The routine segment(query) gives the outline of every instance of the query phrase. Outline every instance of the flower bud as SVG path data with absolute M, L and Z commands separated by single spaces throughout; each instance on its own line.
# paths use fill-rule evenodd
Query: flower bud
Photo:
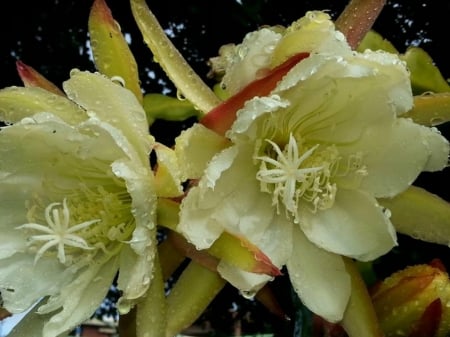
M 377 285 L 372 294 L 373 303 L 381 325 L 387 337 L 396 336 L 402 336 L 417 337 L 421 336 L 434 337 L 446 337 L 450 331 L 450 283 L 448 275 L 439 264 L 433 263 L 429 265 L 417 265 L 406 268 L 393 274 Z

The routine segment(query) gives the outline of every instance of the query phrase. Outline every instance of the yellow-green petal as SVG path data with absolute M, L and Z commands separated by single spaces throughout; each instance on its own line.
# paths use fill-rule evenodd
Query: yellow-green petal
M 154 148 L 157 156 L 157 166 L 155 170 L 155 185 L 157 196 L 166 198 L 173 197 L 178 197 L 182 195 L 183 191 L 181 183 L 181 170 L 174 151 L 168 147 L 163 145 L 164 144 L 157 143 Z
M 374 50 L 383 50 L 394 54 L 398 54 L 398 52 L 391 42 L 384 38 L 378 33 L 372 30 L 366 34 L 364 38 L 359 45 L 357 49 L 358 52 L 363 52 L 367 49 Z
M 155 60 L 160 63 L 165 72 L 177 87 L 181 94 L 194 104 L 202 113 L 207 113 L 221 102 L 214 93 L 193 70 L 181 54 L 175 47 L 167 36 L 157 20 L 146 4 L 145 0 L 131 0 L 131 6 L 133 15 L 146 42 L 154 55 Z
M 88 23 L 91 46 L 96 67 L 103 74 L 113 79 L 117 78 L 122 81 L 124 86 L 135 94 L 136 98 L 142 103 L 143 97 L 140 85 L 137 65 L 134 57 L 121 31 L 119 24 L 115 21 L 109 8 L 104 0 L 96 0 L 91 9 Z
M 419 95 L 414 97 L 414 105 L 411 110 L 401 115 L 401 117 L 410 118 L 417 123 L 426 126 L 436 126 L 450 121 L 450 92 L 446 92 L 442 93 L 430 93 Z
M 379 203 L 390 210 L 391 214 L 391 220 L 398 232 L 426 241 L 447 245 L 450 245 L 450 204 L 436 195 L 429 192 L 419 187 L 410 186 L 407 190 L 391 199 L 379 199 Z
M 65 96 L 64 92 L 46 78 L 32 67 L 27 65 L 20 61 L 16 61 L 16 66 L 17 70 L 22 81 L 26 87 L 39 87 L 53 93 L 58 95 Z
M 450 87 L 446 80 L 443 77 L 439 70 L 434 64 L 432 59 L 427 52 L 420 48 L 416 47 L 410 47 L 405 54 L 399 56 L 407 63 L 407 64 L 411 74 L 411 82 L 413 89 L 413 93 L 418 94 L 429 91 L 436 92 L 446 92 L 450 91 Z
M 177 98 L 172 97 L 161 94 L 153 93 L 145 94 L 143 103 L 146 114 L 150 122 L 156 119 L 161 119 L 171 121 L 183 121 L 191 117 L 201 117 L 201 112 L 194 107 L 189 101 L 185 100 L 181 100 Z
M 30 117 L 37 113 L 44 112 L 48 112 L 52 113 L 71 125 L 77 124 L 87 119 L 87 116 L 84 110 L 74 103 L 62 96 L 50 92 L 44 89 L 37 87 L 10 87 L 0 90 L 0 119 L 5 122 L 11 123 L 15 123 L 26 117 Z
M 382 332 L 366 286 L 353 261 L 347 258 L 344 258 L 345 267 L 351 278 L 351 295 L 341 323 L 344 328 L 350 337 L 380 337 L 384 336 Z

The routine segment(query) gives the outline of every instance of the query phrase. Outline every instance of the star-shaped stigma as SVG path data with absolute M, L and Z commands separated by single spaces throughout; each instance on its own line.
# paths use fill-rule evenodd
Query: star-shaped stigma
M 69 226 L 70 220 L 70 212 L 65 198 L 62 203 L 57 202 L 49 204 L 45 210 L 45 220 L 47 221 L 47 225 L 43 225 L 35 223 L 29 223 L 16 227 L 19 229 L 29 229 L 44 233 L 44 234 L 33 235 L 29 238 L 31 243 L 40 241 L 45 242 L 36 253 L 34 264 L 38 261 L 46 251 L 55 246 L 57 250 L 57 258 L 62 264 L 66 263 L 66 257 L 65 246 L 75 247 L 87 250 L 92 249 L 84 239 L 75 233 L 100 221 L 100 219 L 97 219 L 83 222 L 73 226 Z
M 317 175 L 324 167 L 302 167 L 306 159 L 310 157 L 319 145 L 313 146 L 300 155 L 296 139 L 290 133 L 289 142 L 282 151 L 278 144 L 268 139 L 266 141 L 271 144 L 276 155 L 276 159 L 270 156 L 255 157 L 261 161 L 261 165 L 257 175 L 257 179 L 266 184 L 274 184 L 273 195 L 274 193 L 273 203 L 278 204 L 280 198 L 288 211 L 296 214 L 297 210 L 298 199 L 311 189 L 314 189 Z

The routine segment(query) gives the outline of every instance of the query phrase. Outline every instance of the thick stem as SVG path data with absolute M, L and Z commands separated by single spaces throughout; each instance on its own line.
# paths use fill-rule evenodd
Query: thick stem
M 166 337 L 173 337 L 182 330 L 190 326 L 204 311 L 211 302 L 225 285 L 226 281 L 220 277 L 217 273 L 206 268 L 192 261 L 183 272 L 170 292 L 167 298 L 168 307 L 167 314 L 167 324 Z
M 340 15 L 336 21 L 336 28 L 346 36 L 348 43 L 355 50 L 366 34 L 372 27 L 375 21 L 386 3 L 386 0 L 351 0 Z

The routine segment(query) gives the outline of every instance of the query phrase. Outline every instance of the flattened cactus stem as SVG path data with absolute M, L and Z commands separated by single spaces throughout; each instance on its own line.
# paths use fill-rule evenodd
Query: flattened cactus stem
M 344 260 L 347 271 L 350 275 L 351 279 L 352 289 L 350 299 L 345 312 L 344 317 L 341 323 L 342 326 L 350 337 L 383 337 L 384 335 L 379 324 L 373 305 L 366 286 L 360 274 L 353 261 L 345 257 Z
M 154 275 L 149 288 L 143 300 L 136 305 L 136 337 L 162 337 L 166 328 L 166 312 L 167 308 L 165 294 L 164 282 L 161 270 L 158 255 L 155 260 Z
M 171 290 L 167 298 L 168 307 L 167 314 L 167 324 L 166 337 L 172 337 L 184 329 L 190 326 L 204 311 L 210 303 L 222 289 L 227 282 L 215 272 L 203 267 L 192 260 L 183 272 L 177 282 Z
M 167 239 L 160 243 L 158 247 L 158 251 L 160 258 L 163 279 L 166 280 L 170 277 L 181 264 L 185 260 L 185 256 L 180 253 L 172 243 L 170 240 Z

